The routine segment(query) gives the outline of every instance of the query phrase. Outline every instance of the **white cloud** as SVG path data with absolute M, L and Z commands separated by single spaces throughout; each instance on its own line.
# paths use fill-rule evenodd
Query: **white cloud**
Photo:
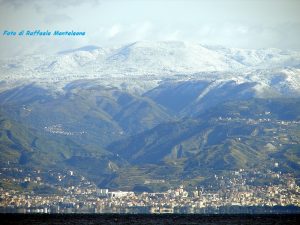
M 141 1 L 133 0 L 123 0 L 103 1 L 91 0 L 87 1 L 71 0 L 62 1 L 58 0 L 49 1 L 45 0 L 0 0 L 0 34 L 5 29 L 46 29 L 50 30 L 57 29 L 86 31 L 87 35 L 85 37 L 69 39 L 69 41 L 64 40 L 37 38 L 31 39 L 13 39 L 0 36 L 0 56 L 5 57 L 12 54 L 14 48 L 18 48 L 18 54 L 30 52 L 34 49 L 52 52 L 64 50 L 71 47 L 78 48 L 83 44 L 100 45 L 118 45 L 143 40 L 158 41 L 171 40 L 194 41 L 206 44 L 224 45 L 232 47 L 255 48 L 264 48 L 271 47 L 295 49 L 300 50 L 300 44 L 298 40 L 300 33 L 300 15 L 298 11 L 300 7 L 300 1 L 286 0 L 263 1 L 257 0 L 246 0 L 242 1 L 232 0 L 223 1 L 215 0 L 191 0 L 187 1 L 181 0 L 171 0 L 161 1 L 145 0 Z
M 154 25 L 150 22 L 149 23 L 148 21 L 134 26 L 133 27 L 132 31 L 135 33 L 135 37 L 134 38 L 138 40 L 140 39 L 144 39 L 152 35 L 150 34 L 153 30 L 154 29 Z
M 70 16 L 62 14 L 49 14 L 51 15 L 47 15 L 44 19 L 44 22 L 47 24 L 51 24 L 64 23 L 72 21 L 72 18 Z
M 13 0 L 0 0 L 0 5 L 8 6 L 12 6 L 16 8 L 24 7 L 29 5 L 29 6 L 45 8 L 44 6 L 47 5 L 49 5 L 53 7 L 60 8 L 62 7 L 65 8 L 73 6 L 77 6 L 88 3 L 88 4 L 97 5 L 102 1 L 98 0 L 84 0 L 86 1 L 78 0 L 63 0 L 65 1 L 59 0 Z
M 119 25 L 113 25 L 108 31 L 106 36 L 109 38 L 113 38 L 118 34 L 121 32 L 121 26 Z

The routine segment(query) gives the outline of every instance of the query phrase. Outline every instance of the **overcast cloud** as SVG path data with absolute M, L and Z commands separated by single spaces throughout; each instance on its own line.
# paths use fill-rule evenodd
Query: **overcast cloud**
M 148 40 L 153 41 L 165 41 L 169 40 L 198 42 L 204 44 L 222 45 L 230 47 L 253 48 L 268 48 L 272 47 L 286 49 L 300 50 L 300 1 L 296 0 L 171 0 L 164 1 L 160 0 L 93 0 L 88 1 L 72 0 L 48 0 L 1 0 L 0 5 L 0 57 L 13 56 L 17 54 L 44 53 L 51 53 L 73 48 L 81 47 L 85 45 L 112 46 L 124 44 L 136 41 Z M 33 30 L 37 29 L 53 31 L 58 30 L 64 31 L 73 30 L 87 32 L 85 37 L 6 37 L 2 35 L 4 30 Z

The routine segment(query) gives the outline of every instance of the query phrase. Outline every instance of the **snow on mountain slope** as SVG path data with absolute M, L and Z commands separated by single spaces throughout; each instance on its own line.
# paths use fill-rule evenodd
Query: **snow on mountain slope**
M 218 80 L 219 82 L 233 80 L 238 83 L 249 82 L 257 83 L 256 90 L 259 95 L 263 95 L 267 90 L 272 89 L 270 93 L 286 94 L 291 95 L 300 94 L 300 76 L 299 72 L 300 62 L 300 53 L 293 51 L 284 51 L 276 49 L 252 50 L 205 46 L 196 43 L 176 42 L 136 42 L 128 45 L 115 48 L 102 48 L 94 46 L 88 46 L 73 50 L 69 50 L 53 55 L 32 55 L 0 61 L 0 89 L 4 90 L 21 82 L 35 82 L 41 85 L 59 89 L 71 81 L 82 79 L 96 79 L 104 85 L 115 86 L 140 92 L 151 89 L 164 80 L 188 80 L 192 79 L 213 81 Z
M 291 97 L 295 97 L 300 95 L 300 69 L 292 68 L 284 68 L 284 69 L 265 72 L 261 71 L 260 73 L 256 74 L 253 75 L 254 79 L 258 80 L 259 79 L 261 80 L 256 87 L 259 94 L 259 87 L 264 85 L 267 89 L 277 92 L 277 94 Z
M 139 71 L 150 74 L 164 73 L 168 74 L 177 73 L 193 73 L 201 71 L 224 71 L 243 68 L 243 66 L 235 61 L 227 58 L 222 55 L 203 47 L 198 44 L 193 44 L 181 42 L 138 42 L 124 47 L 118 50 L 112 55 L 107 58 L 107 62 L 111 65 L 120 67 L 121 71 L 132 70 L 139 72 Z
M 299 52 L 287 50 L 273 49 L 275 48 L 268 49 L 264 49 L 254 50 L 248 49 L 226 48 L 218 46 L 212 47 L 214 46 L 206 46 L 207 48 L 215 51 L 246 66 L 258 68 L 263 69 L 274 68 L 278 67 L 293 66 L 299 67 L 300 57 Z

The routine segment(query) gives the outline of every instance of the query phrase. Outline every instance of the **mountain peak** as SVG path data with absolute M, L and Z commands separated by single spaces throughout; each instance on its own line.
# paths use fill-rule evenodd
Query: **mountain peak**
M 194 79 L 199 80 L 239 80 L 247 82 L 254 82 L 259 83 L 263 87 L 269 86 L 275 82 L 280 93 L 296 93 L 300 84 L 300 78 L 296 70 L 300 64 L 300 53 L 293 51 L 284 51 L 276 49 L 256 50 L 241 49 L 220 47 L 216 48 L 199 44 L 199 43 L 176 41 L 138 41 L 116 48 L 103 48 L 93 45 L 85 46 L 80 48 L 63 51 L 58 54 L 52 55 L 36 55 L 28 57 L 22 57 L 5 61 L 1 61 L 0 68 L 1 79 L 11 83 L 27 80 L 43 83 L 48 86 L 53 83 L 57 86 L 63 87 L 68 82 L 81 79 L 100 79 L 106 84 L 118 87 L 136 87 L 140 86 L 144 90 L 152 88 L 165 79 L 186 80 Z M 290 68 L 293 73 L 289 72 L 289 79 L 279 79 L 277 74 L 285 68 Z M 292 91 L 284 91 L 289 88 Z
M 100 48 L 100 47 L 93 45 L 89 45 L 85 46 L 75 49 L 66 50 L 58 52 L 58 54 L 67 54 L 76 52 L 81 51 L 87 51 L 89 52 Z

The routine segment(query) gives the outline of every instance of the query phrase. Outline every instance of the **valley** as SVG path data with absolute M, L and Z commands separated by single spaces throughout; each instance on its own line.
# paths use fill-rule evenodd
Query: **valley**
M 0 61 L 0 167 L 10 170 L 14 168 L 28 171 L 32 170 L 46 173 L 53 170 L 67 174 L 71 171 L 88 180 L 96 187 L 130 191 L 134 190 L 163 191 L 182 184 L 190 188 L 201 186 L 209 187 L 214 177 L 240 170 L 290 174 L 299 182 L 300 160 L 300 75 L 299 70 L 300 52 L 275 49 L 250 50 L 244 49 L 233 49 L 182 42 L 138 42 L 115 48 L 103 48 L 95 46 L 88 46 L 51 55 L 35 55 Z M 22 185 L 12 182 L 16 177 L 11 173 L 4 172 L 5 182 L 1 182 L 1 187 L 23 189 Z M 276 182 L 275 178 L 268 178 L 268 183 Z

